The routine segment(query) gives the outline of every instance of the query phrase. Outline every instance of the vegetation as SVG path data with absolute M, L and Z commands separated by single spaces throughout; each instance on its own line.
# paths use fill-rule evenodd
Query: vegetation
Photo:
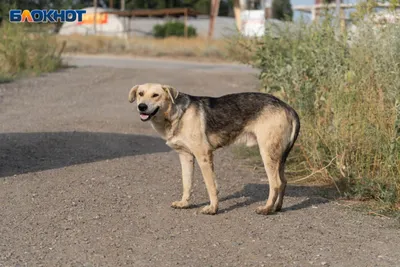
M 227 50 L 226 43 L 222 40 L 208 40 L 200 37 L 192 38 L 169 37 L 164 39 L 152 38 L 143 38 L 137 37 L 130 39 L 100 36 L 87 36 L 73 35 L 71 36 L 57 36 L 57 42 L 61 44 L 62 42 L 67 41 L 64 52 L 68 53 L 105 54 L 116 54 L 137 56 L 158 57 L 167 57 L 180 58 L 200 60 L 205 59 L 208 61 L 226 61 L 228 51 Z
M 164 38 L 172 36 L 183 37 L 185 36 L 185 25 L 183 22 L 177 21 L 169 21 L 163 24 L 158 24 L 154 25 L 153 30 L 153 36 L 157 38 Z M 187 28 L 187 37 L 196 37 L 197 33 L 195 28 L 189 25 Z
M 263 85 L 262 91 L 275 94 L 290 104 L 299 112 L 302 125 L 299 139 L 290 157 L 289 173 L 295 173 L 297 178 L 291 182 L 303 182 L 333 183 L 341 195 L 363 200 L 376 200 L 384 210 L 400 210 L 400 36 L 399 25 L 388 25 L 378 29 L 365 20 L 357 24 L 357 31 L 352 34 L 338 35 L 328 15 L 323 23 L 311 25 L 301 24 L 298 31 L 294 31 L 293 25 L 279 31 L 279 37 L 269 28 L 263 40 L 251 40 L 240 37 L 235 41 L 234 51 L 240 45 L 235 58 L 261 69 L 260 78 Z
M 273 0 L 272 5 L 272 18 L 280 20 L 292 20 L 293 15 L 293 11 L 291 5 L 290 0 Z
M 23 25 L 4 23 L 0 29 L 0 36 L 4 36 L 0 40 L 0 80 L 3 82 L 22 74 L 37 74 L 43 72 L 49 72 L 54 70 L 61 66 L 61 60 L 58 54 L 56 43 L 55 41 L 45 34 L 30 34 Z

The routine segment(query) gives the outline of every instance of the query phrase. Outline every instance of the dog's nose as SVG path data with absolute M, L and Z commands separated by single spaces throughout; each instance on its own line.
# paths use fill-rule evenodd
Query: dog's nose
M 139 112 L 140 111 L 146 111 L 148 107 L 146 104 L 141 103 L 141 104 L 138 105 Z

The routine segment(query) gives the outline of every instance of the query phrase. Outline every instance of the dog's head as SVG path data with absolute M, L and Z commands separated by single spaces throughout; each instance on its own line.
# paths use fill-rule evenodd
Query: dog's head
M 162 116 L 159 114 L 164 114 L 171 106 L 173 104 L 179 93 L 176 89 L 168 85 L 154 84 L 147 83 L 140 85 L 136 85 L 130 90 L 129 95 L 129 102 L 132 103 L 135 101 L 137 102 L 137 109 L 140 115 L 140 119 L 143 121 L 147 121 L 158 116 Z

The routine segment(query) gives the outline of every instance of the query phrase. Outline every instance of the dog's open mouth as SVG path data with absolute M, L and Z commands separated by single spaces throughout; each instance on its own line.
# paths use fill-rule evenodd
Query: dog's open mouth
M 140 119 L 143 121 L 147 121 L 149 120 L 158 112 L 159 108 L 158 106 L 151 114 L 144 113 L 140 113 Z

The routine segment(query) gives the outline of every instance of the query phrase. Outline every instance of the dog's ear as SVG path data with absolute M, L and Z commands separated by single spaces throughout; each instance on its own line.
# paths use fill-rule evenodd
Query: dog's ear
M 128 98 L 130 103 L 133 103 L 136 99 L 136 93 L 139 86 L 140 85 L 134 85 L 136 86 L 132 87 L 129 93 L 129 94 Z
M 175 101 L 174 100 L 178 97 L 179 93 L 176 89 L 171 86 L 167 85 L 162 85 L 162 87 L 168 94 L 173 104 L 174 103 L 175 105 Z

